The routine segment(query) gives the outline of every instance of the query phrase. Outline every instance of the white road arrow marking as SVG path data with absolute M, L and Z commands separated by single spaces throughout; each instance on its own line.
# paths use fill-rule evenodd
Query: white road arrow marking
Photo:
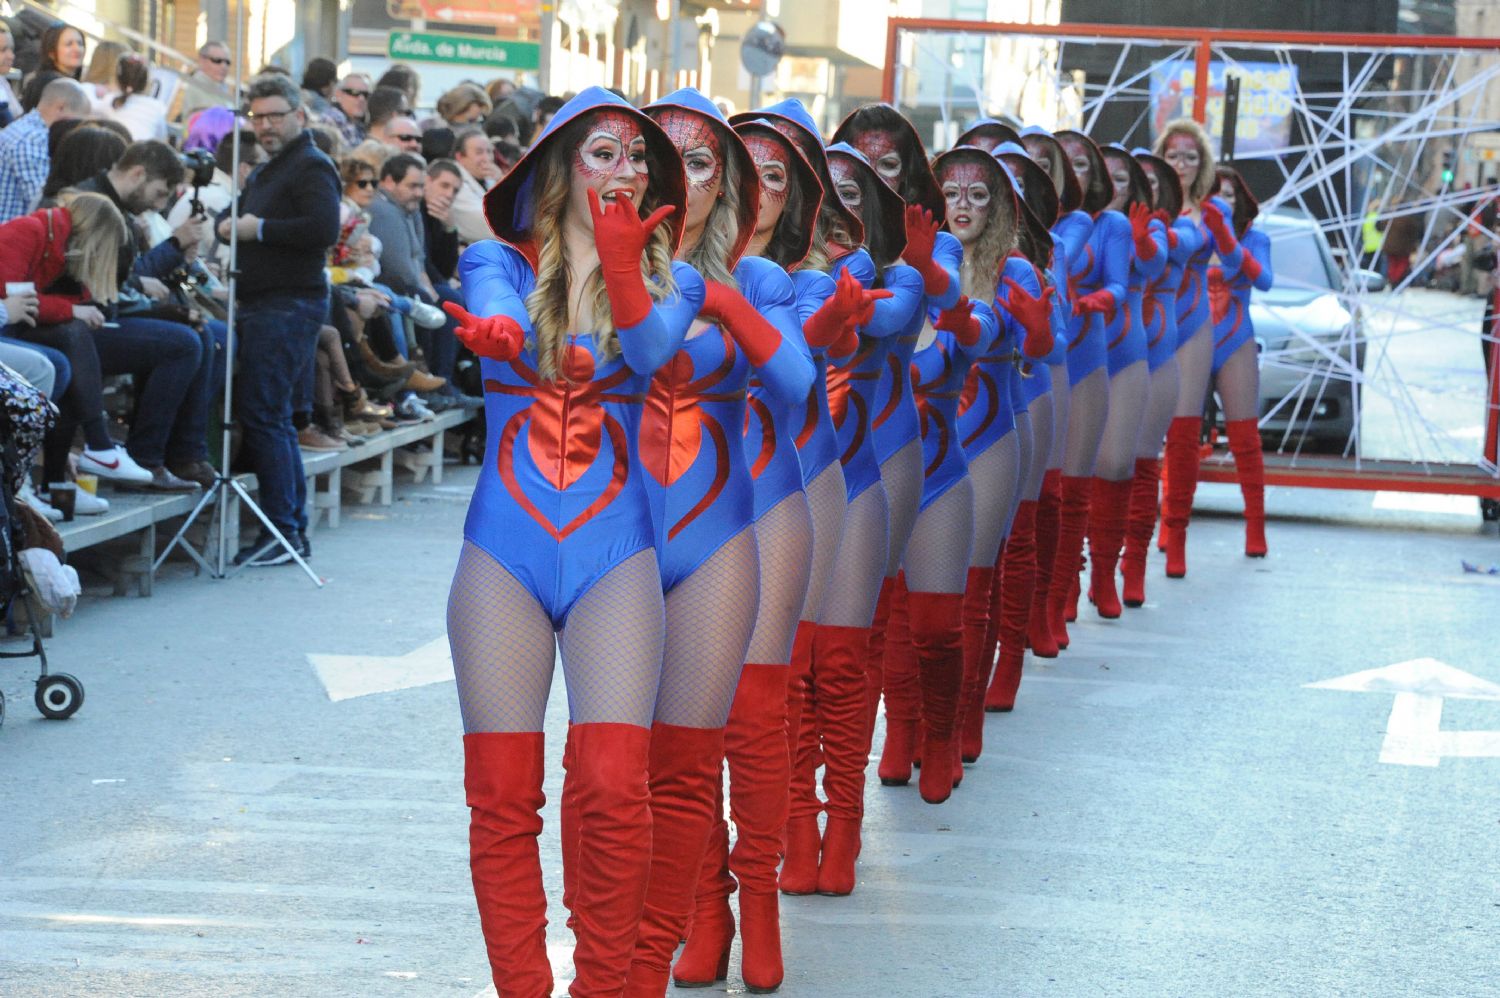
M 307 658 L 317 673 L 330 699 L 335 702 L 358 697 L 418 687 L 453 680 L 453 670 L 447 636 L 443 636 L 401 656 L 361 656 L 322 654 L 308 654 Z
M 1500 701 L 1500 686 L 1432 658 L 1417 659 L 1304 685 L 1311 688 L 1358 692 L 1393 693 L 1394 699 L 1378 761 L 1391 765 L 1437 766 L 1443 757 L 1484 758 L 1500 757 L 1500 731 L 1446 732 L 1440 729 L 1444 698 Z

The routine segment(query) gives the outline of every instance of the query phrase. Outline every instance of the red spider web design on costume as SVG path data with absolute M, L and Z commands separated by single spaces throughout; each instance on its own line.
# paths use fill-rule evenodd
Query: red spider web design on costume
M 618 394 L 613 391 L 632 376 L 625 367 L 596 382 L 594 356 L 575 343 L 568 346 L 560 378 L 544 383 L 534 370 L 514 359 L 508 366 L 525 385 L 508 385 L 489 378 L 483 382 L 486 392 L 529 398 L 532 403 L 512 416 L 502 428 L 496 469 L 515 502 L 560 543 L 611 503 L 623 489 L 628 477 L 629 455 L 625 428 L 603 408 L 603 403 L 641 403 L 642 394 Z M 514 465 L 514 447 L 521 430 L 527 427 L 527 450 L 551 487 L 564 492 L 593 467 L 602 449 L 603 436 L 607 433 L 613 453 L 613 468 L 608 486 L 580 513 L 560 529 L 544 516 L 518 480 Z
M 916 362 L 910 365 L 911 379 L 921 422 L 921 432 L 924 439 L 935 433 L 938 439 L 936 454 L 924 471 L 924 476 L 929 477 L 942 465 L 950 448 L 953 431 L 944 412 L 933 404 L 937 401 L 961 398 L 961 392 L 953 390 L 939 391 L 953 376 L 955 359 L 939 340 L 930 347 L 942 354 L 942 362 L 931 381 L 920 382 L 921 372 Z
M 596 178 L 605 178 L 612 174 L 614 170 L 603 170 L 593 165 L 585 154 L 585 150 L 594 137 L 602 133 L 616 139 L 622 147 L 622 155 L 627 155 L 632 144 L 643 138 L 639 122 L 625 112 L 609 110 L 597 113 L 591 120 L 584 139 L 577 150 L 582 171 L 587 175 Z
M 791 149 L 769 136 L 762 134 L 752 134 L 744 137 L 745 145 L 758 169 L 764 165 L 773 164 L 781 168 L 784 179 L 782 188 L 778 190 L 763 180 L 760 189 L 769 197 L 778 202 L 784 202 L 787 197 L 787 190 L 791 181 L 790 169 L 792 154 Z

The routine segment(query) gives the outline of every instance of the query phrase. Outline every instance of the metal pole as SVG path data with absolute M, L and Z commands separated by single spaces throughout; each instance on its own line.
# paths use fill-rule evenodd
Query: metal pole
M 670 45 L 671 50 L 667 62 L 668 71 L 669 75 L 663 86 L 663 93 L 668 93 L 678 88 L 677 79 L 679 71 L 679 65 L 681 38 L 680 20 L 681 16 L 681 0 L 672 0 L 671 6 Z
M 1220 157 L 1223 162 L 1227 163 L 1233 160 L 1235 151 L 1237 132 L 1237 116 L 1241 85 L 1240 76 L 1226 76 L 1225 82 L 1224 109 L 1222 119 Z
M 539 89 L 548 94 L 552 93 L 551 82 L 553 37 L 555 28 L 555 0 L 542 0 L 541 11 L 538 80 Z

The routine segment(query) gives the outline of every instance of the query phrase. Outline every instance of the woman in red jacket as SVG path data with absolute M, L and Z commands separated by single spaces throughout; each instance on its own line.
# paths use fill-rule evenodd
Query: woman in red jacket
M 81 193 L 68 198 L 63 207 L 45 209 L 0 224 L 0 283 L 30 283 L 37 291 L 35 309 L 6 316 L 4 335 L 57 350 L 67 357 L 73 372 L 68 389 L 58 401 L 61 414 L 44 447 L 45 482 L 65 481 L 68 452 L 77 429 L 83 427 L 87 468 L 109 478 L 143 484 L 151 482 L 151 472 L 139 466 L 109 435 L 102 399 L 102 378 L 107 374 L 139 371 L 142 365 L 131 344 L 111 338 L 120 330 L 104 328 L 105 317 L 101 307 L 116 298 L 118 253 L 130 238 L 124 218 L 104 195 Z M 83 294 L 51 293 L 54 285 L 66 276 Z M 141 406 L 144 411 L 149 400 L 143 395 Z

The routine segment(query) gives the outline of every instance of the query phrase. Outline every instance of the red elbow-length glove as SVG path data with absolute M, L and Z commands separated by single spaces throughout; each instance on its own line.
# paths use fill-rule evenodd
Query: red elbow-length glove
M 1112 293 L 1104 289 L 1100 289 L 1077 297 L 1073 301 L 1073 311 L 1075 315 L 1082 315 L 1092 313 L 1098 313 L 1104 315 L 1107 320 L 1112 319 L 1117 304 Z
M 1151 236 L 1149 227 L 1153 216 L 1152 210 L 1144 204 L 1136 203 L 1130 206 L 1129 213 L 1133 241 L 1138 257 L 1143 260 L 1150 260 L 1156 255 L 1158 248 Z
M 705 298 L 698 315 L 721 325 L 744 351 L 752 366 L 763 366 L 779 348 L 782 338 L 780 332 L 758 312 L 739 291 L 716 281 L 706 281 Z
M 905 211 L 906 244 L 902 257 L 906 263 L 922 275 L 926 294 L 933 297 L 939 297 L 947 291 L 951 275 L 933 260 L 933 256 L 939 224 L 930 211 L 917 205 L 909 205 Z
M 479 318 L 453 302 L 443 302 L 443 310 L 458 323 L 454 333 L 461 343 L 478 356 L 502 362 L 510 361 L 519 355 L 524 341 L 524 333 L 520 325 L 512 318 L 502 315 Z
M 594 238 L 601 265 L 601 272 L 616 328 L 628 328 L 639 324 L 646 319 L 653 305 L 641 268 L 641 256 L 654 230 L 676 209 L 672 205 L 660 208 L 643 221 L 634 203 L 628 198 L 620 197 L 611 205 L 603 205 L 596 191 L 590 188 L 588 196 L 594 224 Z
M 1223 215 L 1216 205 L 1211 202 L 1205 202 L 1202 207 L 1201 212 L 1204 224 L 1208 228 L 1214 239 L 1216 250 L 1220 257 L 1225 257 L 1232 253 L 1238 245 L 1237 241 L 1227 225 Z
M 940 311 L 934 324 L 936 329 L 953 333 L 960 344 L 967 347 L 977 343 L 981 334 L 981 328 L 979 320 L 973 316 L 973 302 L 966 296 L 960 296 L 953 308 Z
M 1030 360 L 1039 360 L 1050 354 L 1054 346 L 1054 337 L 1051 327 L 1051 301 L 1056 288 L 1046 287 L 1040 297 L 1033 296 L 1012 278 L 1004 278 L 1008 296 L 999 302 L 1015 319 L 1025 332 L 1021 346 L 1023 354 Z

